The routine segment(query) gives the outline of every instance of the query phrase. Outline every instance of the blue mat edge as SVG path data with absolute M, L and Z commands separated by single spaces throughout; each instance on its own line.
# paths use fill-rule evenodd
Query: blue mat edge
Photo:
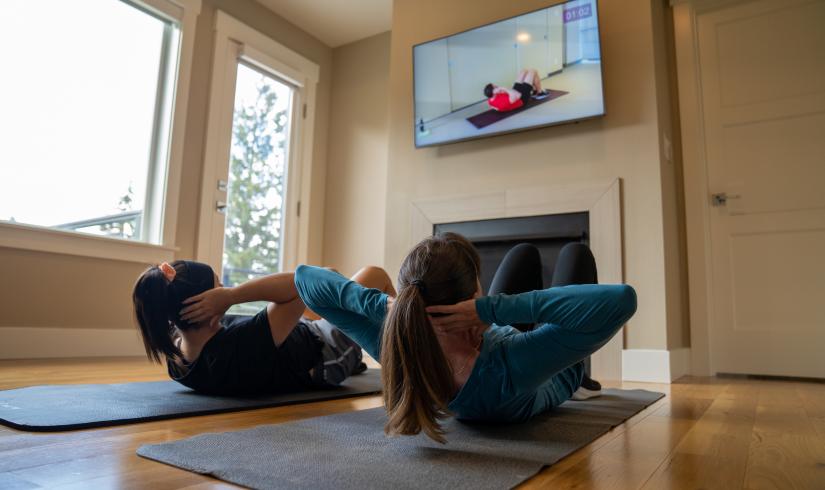
M 292 396 L 298 396 L 302 394 L 312 394 L 312 398 L 296 398 L 285 400 L 275 400 L 251 406 L 233 407 L 178 413 L 163 414 L 154 416 L 113 419 L 69 424 L 39 425 L 19 424 L 4 418 L 0 417 L 0 424 L 20 431 L 41 433 L 54 432 L 59 432 L 125 425 L 163 420 L 237 412 L 316 402 L 327 401 L 373 395 L 382 393 L 380 385 L 372 390 L 357 389 L 346 387 L 342 387 L 325 390 L 317 390 L 288 394 Z M 31 385 L 35 386 L 72 386 L 70 385 Z M 366 372 L 378 372 L 378 369 L 371 369 Z M 116 384 L 131 384 L 129 383 L 112 383 Z M 358 378 L 358 374 L 352 378 Z M 318 397 L 318 393 L 324 393 Z M 28 387 L 19 387 L 19 389 Z

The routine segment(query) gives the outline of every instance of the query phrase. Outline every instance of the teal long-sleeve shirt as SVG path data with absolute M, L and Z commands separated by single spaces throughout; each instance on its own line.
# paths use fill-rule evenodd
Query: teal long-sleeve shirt
M 579 362 L 605 344 L 632 315 L 636 308 L 636 294 L 629 285 L 578 285 L 553 288 L 514 295 L 483 296 L 475 301 L 479 319 L 492 326 L 484 332 L 479 356 L 467 381 L 448 406 L 458 418 L 477 420 L 521 421 L 558 405 L 569 398 L 581 383 L 582 371 Z M 332 271 L 316 267 L 301 265 L 295 272 L 295 283 L 300 296 L 308 307 L 335 325 L 361 346 L 375 359 L 380 359 L 380 342 L 384 320 L 387 313 L 387 295 L 376 289 L 366 288 Z M 528 332 L 520 332 L 509 325 L 514 323 L 538 323 L 537 328 Z

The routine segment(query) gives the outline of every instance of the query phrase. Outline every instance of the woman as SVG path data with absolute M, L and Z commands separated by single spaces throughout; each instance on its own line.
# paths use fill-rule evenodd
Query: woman
M 298 291 L 306 305 L 337 325 L 382 364 L 383 396 L 388 419 L 385 430 L 388 434 L 414 435 L 422 431 L 437 442 L 446 441 L 439 420 L 453 414 L 460 419 L 503 422 L 524 421 L 565 401 L 578 389 L 585 372 L 581 361 L 604 345 L 636 311 L 636 292 L 627 285 L 573 285 L 510 295 L 481 296 L 479 280 L 479 256 L 473 246 L 460 235 L 448 233 L 426 239 L 414 247 L 404 261 L 398 278 L 399 294 L 394 300 L 379 290 L 368 289 L 322 269 L 301 265 L 294 274 Z M 535 329 L 522 333 L 510 324 L 539 323 Z
M 542 88 L 541 83 L 541 79 L 536 69 L 522 69 L 518 74 L 513 85 L 510 89 L 489 83 L 484 87 L 484 93 L 488 100 L 488 105 L 492 108 L 500 112 L 505 112 L 513 110 L 523 106 L 529 101 L 531 96 L 540 99 L 548 95 L 547 91 Z
M 367 369 L 361 360 L 361 349 L 326 320 L 313 321 L 302 317 L 306 308 L 297 293 L 292 273 L 271 274 L 233 287 L 223 287 L 209 265 L 190 261 L 177 261 L 149 268 L 137 280 L 133 293 L 135 314 L 148 357 L 158 363 L 165 357 L 169 375 L 173 380 L 202 393 L 221 395 L 253 395 L 292 392 L 340 384 L 347 377 Z M 377 287 L 394 294 L 389 278 L 382 269 L 366 267 L 352 278 L 367 287 Z M 253 301 L 270 301 L 269 305 L 254 316 L 225 318 L 224 314 L 231 305 Z

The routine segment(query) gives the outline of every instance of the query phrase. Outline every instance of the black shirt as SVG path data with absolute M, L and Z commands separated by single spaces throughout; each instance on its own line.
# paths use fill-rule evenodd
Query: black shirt
M 317 387 L 313 383 L 309 371 L 323 363 L 322 355 L 323 341 L 302 322 L 297 325 L 281 346 L 276 347 L 272 337 L 266 309 L 251 317 L 225 317 L 222 321 L 223 327 L 207 341 L 197 359 L 186 367 L 182 367 L 167 358 L 168 373 L 173 380 L 202 393 L 217 395 L 260 395 L 300 391 Z

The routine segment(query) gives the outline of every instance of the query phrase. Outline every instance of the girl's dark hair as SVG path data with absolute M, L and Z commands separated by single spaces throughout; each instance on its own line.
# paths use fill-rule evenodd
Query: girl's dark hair
M 133 300 L 135 315 L 149 359 L 161 363 L 161 356 L 172 357 L 182 357 L 181 352 L 174 343 L 172 335 L 175 327 L 183 330 L 193 328 L 197 326 L 181 318 L 179 313 L 183 306 L 182 302 L 189 297 L 199 294 L 214 287 L 214 273 L 211 267 L 206 264 L 188 261 L 175 261 L 170 264 L 176 271 L 174 279 L 169 281 L 159 266 L 153 266 L 143 272 L 136 281 L 133 292 Z
M 494 88 L 492 83 L 488 83 L 485 87 L 484 90 L 484 94 L 487 98 L 491 98 L 493 96 L 493 92 Z
M 473 297 L 477 290 L 480 265 L 479 255 L 471 243 L 462 236 L 454 233 L 444 233 L 424 240 L 414 247 L 405 258 L 398 277 L 399 293 L 388 313 L 383 329 L 380 359 L 382 367 L 383 398 L 388 417 L 385 432 L 391 435 L 414 435 L 422 431 L 433 440 L 443 443 L 445 433 L 438 421 L 449 415 L 447 406 L 454 393 L 453 373 L 437 339 L 425 308 L 430 305 L 454 304 Z

